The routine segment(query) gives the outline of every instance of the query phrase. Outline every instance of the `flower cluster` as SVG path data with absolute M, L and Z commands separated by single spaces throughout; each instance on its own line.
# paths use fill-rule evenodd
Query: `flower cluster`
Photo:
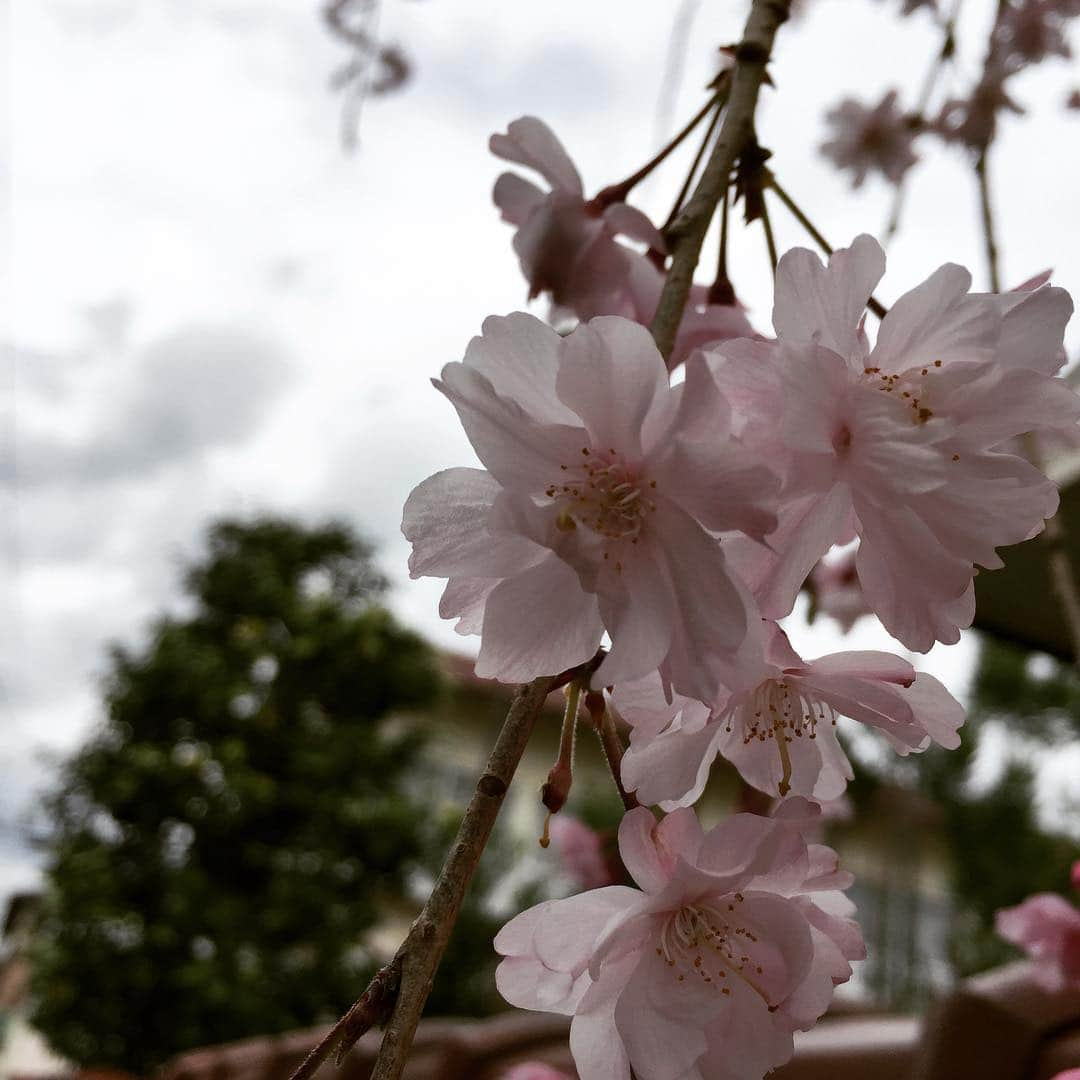
M 869 171 L 878 171 L 892 184 L 898 184 L 918 158 L 913 149 L 914 140 L 924 133 L 971 151 L 976 157 L 985 153 L 997 134 L 999 118 L 1006 112 L 1020 114 L 1025 111 L 1014 99 L 1008 84 L 1015 75 L 1050 58 L 1072 58 L 1068 40 L 1069 20 L 1080 13 L 1080 5 L 1073 0 L 1004 0 L 998 6 L 980 70 L 968 93 L 946 99 L 933 113 L 905 115 L 896 104 L 899 92 L 890 89 L 876 107 L 867 107 L 847 98 L 826 115 L 831 137 L 819 149 L 839 169 L 850 173 L 853 187 L 860 187 Z M 940 20 L 944 35 L 919 107 L 925 110 L 939 71 L 956 56 L 957 40 L 954 17 Z M 935 9 L 934 0 L 904 0 L 904 16 L 923 6 Z
M 641 212 L 620 201 L 626 183 L 587 200 L 578 171 L 546 124 L 525 117 L 491 140 L 496 155 L 541 174 L 549 191 L 509 172 L 494 187 L 532 296 L 548 294 L 565 334 L 526 313 L 488 318 L 460 362 L 448 363 L 434 383 L 455 409 L 483 468 L 450 468 L 421 482 L 406 502 L 403 521 L 412 575 L 447 579 L 439 612 L 480 640 L 477 674 L 513 683 L 574 670 L 591 712 L 620 718 L 631 733 L 620 782 L 642 802 L 668 812 L 659 824 L 647 808 L 630 811 L 619 830 L 620 855 L 640 890 L 613 884 L 595 836 L 568 827 L 563 852 L 588 892 L 527 910 L 498 934 L 499 988 L 511 1004 L 572 1015 L 572 1051 L 583 1080 L 757 1079 L 791 1055 L 793 1033 L 813 1025 L 863 949 L 833 852 L 808 840 L 853 773 L 835 732 L 841 716 L 873 729 L 899 754 L 958 745 L 964 711 L 941 683 L 888 652 L 848 651 L 805 661 L 779 626 L 808 580 L 819 607 L 848 620 L 872 611 L 896 639 L 915 652 L 955 641 L 974 616 L 974 576 L 1003 565 L 995 549 L 1034 537 L 1057 508 L 1056 487 L 1016 449 L 1018 436 L 1076 433 L 1080 399 L 1059 377 L 1070 298 L 1041 279 L 1005 296 L 974 293 L 966 269 L 946 264 L 895 303 L 870 341 L 864 313 L 885 268 L 884 251 L 864 235 L 823 263 L 806 249 L 789 250 L 776 267 L 772 338 L 753 333 L 742 309 L 694 286 L 671 358 L 662 357 L 648 329 L 663 281 L 664 237 Z M 718 755 L 779 804 L 772 818 L 741 814 L 704 834 L 692 809 Z
M 862 940 L 843 890 L 852 882 L 828 847 L 806 843 L 801 828 L 816 817 L 819 808 L 792 798 L 775 819 L 740 813 L 705 834 L 692 810 L 677 810 L 658 823 L 647 809 L 639 808 L 625 815 L 618 835 L 622 858 L 638 887 L 612 886 L 536 906 L 513 919 L 497 935 L 494 946 L 504 958 L 495 975 L 501 994 L 515 1006 L 572 1015 L 570 1047 L 583 1080 L 629 1080 L 631 1069 L 643 1080 L 677 1077 L 719 1080 L 756 1080 L 791 1057 L 794 1031 L 811 1028 L 830 1002 L 834 986 L 851 976 L 850 962 L 864 957 Z

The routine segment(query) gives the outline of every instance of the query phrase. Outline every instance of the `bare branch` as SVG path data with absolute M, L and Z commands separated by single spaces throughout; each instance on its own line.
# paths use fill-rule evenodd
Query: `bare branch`
M 705 236 L 718 204 L 728 186 L 733 167 L 753 134 L 756 105 L 777 30 L 788 17 L 791 0 L 754 0 L 741 43 L 735 51 L 736 65 L 734 69 L 728 105 L 718 138 L 697 188 L 669 231 L 668 239 L 674 257 L 650 327 L 662 356 L 670 355 L 685 307 Z

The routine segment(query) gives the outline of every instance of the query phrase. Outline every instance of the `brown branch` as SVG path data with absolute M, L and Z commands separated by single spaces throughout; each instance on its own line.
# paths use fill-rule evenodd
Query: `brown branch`
M 401 965 L 401 985 L 392 1015 L 388 1021 L 370 1080 L 397 1080 L 402 1074 L 421 1014 L 469 884 L 485 846 L 510 783 L 552 685 L 552 677 L 541 677 L 517 690 L 496 743 L 460 825 L 458 833 L 429 898 L 395 956 Z
M 484 849 L 509 785 L 555 679 L 545 676 L 517 689 L 500 733 L 460 825 L 452 847 L 430 895 L 392 961 L 378 972 L 359 1000 L 302 1063 L 290 1080 L 308 1080 L 337 1045 L 339 1061 L 367 1029 L 390 1016 L 370 1080 L 396 1080 L 401 1076 L 421 1014 L 469 884 Z
M 371 1028 L 385 1021 L 391 1011 L 400 983 L 400 965 L 395 957 L 377 972 L 362 995 L 309 1054 L 293 1074 L 291 1080 L 309 1080 L 332 1051 L 337 1047 L 336 1064 L 340 1064 L 345 1055 L 358 1039 Z
M 670 355 L 686 304 L 705 236 L 718 204 L 729 184 L 732 169 L 753 133 L 756 105 L 777 30 L 788 17 L 790 0 L 754 0 L 741 42 L 735 51 L 736 65 L 733 71 L 727 110 L 713 151 L 694 193 L 668 232 L 668 239 L 673 258 L 650 328 L 664 358 Z

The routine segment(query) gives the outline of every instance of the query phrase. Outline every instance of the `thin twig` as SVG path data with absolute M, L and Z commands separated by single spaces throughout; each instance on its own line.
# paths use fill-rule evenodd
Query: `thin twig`
M 772 276 L 775 280 L 778 262 L 777 250 L 763 190 L 761 201 L 761 220 L 765 236 L 769 259 Z
M 736 60 L 725 117 L 709 160 L 694 193 L 668 232 L 668 239 L 673 258 L 650 328 L 663 357 L 670 356 L 685 308 L 705 236 L 730 177 L 732 169 L 753 133 L 756 105 L 777 30 L 789 15 L 790 0 L 754 0 L 741 43 L 734 52 Z
M 337 1044 L 339 1059 L 371 1025 L 357 1011 L 364 999 L 376 995 L 376 983 L 390 972 L 401 972 L 390 1009 L 389 1002 L 376 1019 L 390 1015 L 370 1080 L 396 1080 L 401 1076 L 421 1014 L 464 897 L 532 730 L 555 680 L 545 676 L 519 688 L 514 697 L 493 750 L 464 815 L 452 847 L 428 899 L 390 964 L 380 971 L 353 1008 L 316 1047 L 290 1080 L 304 1080 L 312 1075 Z
M 831 256 L 835 251 L 824 237 L 790 196 L 776 180 L 774 176 L 770 176 L 769 186 L 777 195 L 787 208 L 808 233 L 826 256 Z M 872 295 L 867 302 L 867 306 L 879 319 L 883 319 L 888 313 L 888 309 Z
M 671 141 L 644 165 L 624 180 L 604 188 L 593 198 L 592 203 L 602 208 L 612 203 L 624 201 L 631 190 L 665 160 L 693 131 L 708 114 L 712 110 L 722 104 L 724 93 L 722 86 L 712 94 L 706 103 Z
M 377 971 L 361 996 L 348 1011 L 344 1014 L 310 1053 L 292 1075 L 291 1080 L 307 1080 L 312 1077 L 329 1054 L 337 1047 L 336 1064 L 340 1065 L 345 1055 L 360 1037 L 373 1027 L 385 1021 L 391 1010 L 400 984 L 400 965 L 396 957 Z
M 975 161 L 974 169 L 978 182 L 983 238 L 989 278 L 992 292 L 1001 293 L 998 250 L 992 208 L 988 170 L 988 146 L 979 153 Z
M 720 100 L 717 104 L 714 114 L 708 126 L 704 137 L 698 149 L 685 179 L 668 216 L 660 232 L 665 232 L 675 220 L 684 203 L 697 175 L 698 169 L 722 115 L 724 101 Z
M 634 809 L 640 805 L 636 796 L 624 787 L 621 777 L 621 763 L 624 751 L 621 739 L 615 726 L 613 715 L 610 708 L 604 711 L 597 730 L 608 766 L 626 811 Z
M 518 688 L 496 743 L 460 825 L 457 836 L 426 904 L 396 954 L 402 966 L 401 985 L 392 1015 L 388 1021 L 370 1080 L 397 1080 L 402 1074 L 421 1014 L 461 906 L 468 885 L 477 866 L 506 793 L 554 680 L 545 676 Z
M 955 0 L 950 14 L 941 26 L 943 33 L 942 44 L 925 76 L 914 109 L 914 115 L 921 124 L 925 122 L 925 114 L 938 82 L 947 65 L 955 55 L 955 31 L 962 0 Z M 882 246 L 887 247 L 898 231 L 907 187 L 908 174 L 906 172 L 896 184 L 893 200 L 886 226 L 882 235 Z

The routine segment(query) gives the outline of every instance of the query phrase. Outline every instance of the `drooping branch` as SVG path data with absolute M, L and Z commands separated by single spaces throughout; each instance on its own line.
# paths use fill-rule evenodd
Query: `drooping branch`
M 377 974 L 356 1003 L 292 1076 L 292 1080 L 307 1080 L 336 1048 L 339 1060 L 367 1029 L 390 1016 L 370 1080 L 397 1080 L 402 1074 L 418 1023 L 468 887 L 487 842 L 506 793 L 555 678 L 545 676 L 519 688 L 514 697 L 500 733 L 460 825 L 452 847 L 430 895 L 393 959 Z
M 458 833 L 428 900 L 396 955 L 401 964 L 401 985 L 394 1009 L 386 1026 L 380 1050 L 370 1080 L 398 1080 L 404 1068 L 420 1016 L 430 992 L 437 969 L 458 916 L 463 899 L 481 857 L 508 788 L 554 680 L 544 676 L 517 690 L 501 731 L 461 823 Z
M 735 51 L 736 66 L 733 71 L 727 110 L 713 151 L 695 191 L 667 233 L 672 261 L 650 328 L 663 356 L 670 355 L 687 301 L 706 232 L 730 180 L 732 169 L 753 134 L 756 105 L 777 30 L 789 15 L 790 0 L 754 0 L 741 42 Z

